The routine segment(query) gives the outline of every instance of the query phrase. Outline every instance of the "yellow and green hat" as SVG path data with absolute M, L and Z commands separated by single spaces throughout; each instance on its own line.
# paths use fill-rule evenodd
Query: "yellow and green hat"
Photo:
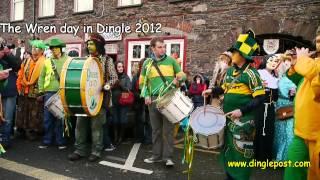
M 252 56 L 259 48 L 259 46 L 256 40 L 255 41 L 255 36 L 254 32 L 250 29 L 250 30 L 245 33 L 247 34 L 240 34 L 238 38 L 236 43 L 228 50 L 232 52 L 234 51 L 238 51 L 246 60 L 251 61 L 252 61 Z

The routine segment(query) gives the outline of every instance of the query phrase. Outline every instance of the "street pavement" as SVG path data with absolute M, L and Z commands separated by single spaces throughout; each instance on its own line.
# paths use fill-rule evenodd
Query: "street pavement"
M 126 180 L 130 179 L 135 180 L 179 180 L 188 179 L 187 173 L 183 172 L 187 169 L 186 165 L 181 163 L 182 155 L 182 148 L 175 148 L 174 160 L 176 164 L 173 168 L 165 168 L 164 163 L 150 164 L 143 163 L 143 159 L 151 155 L 151 145 L 142 145 L 136 144 L 137 155 L 136 159 L 133 152 L 133 167 L 146 170 L 152 171 L 152 174 L 145 174 L 128 170 L 128 171 L 118 168 L 103 165 L 98 162 L 91 163 L 85 158 L 75 162 L 72 162 L 67 159 L 67 155 L 72 152 L 74 146 L 70 145 L 66 150 L 59 150 L 54 146 L 44 149 L 38 149 L 39 141 L 31 141 L 20 139 L 15 139 L 12 148 L 8 149 L 7 152 L 0 157 L 0 180 L 39 179 L 67 179 L 94 180 L 107 179 Z M 196 180 L 209 180 L 214 179 L 221 180 L 225 179 L 223 169 L 219 166 L 216 153 L 195 151 L 194 160 L 192 170 L 191 179 Z M 110 152 L 104 152 L 100 161 L 107 161 L 110 163 L 122 165 L 126 164 L 127 159 L 135 143 L 125 142 L 114 151 Z M 278 180 L 282 179 L 283 173 L 283 169 L 279 169 L 275 170 L 271 169 L 266 170 L 254 169 L 253 174 L 251 179 L 264 180 Z

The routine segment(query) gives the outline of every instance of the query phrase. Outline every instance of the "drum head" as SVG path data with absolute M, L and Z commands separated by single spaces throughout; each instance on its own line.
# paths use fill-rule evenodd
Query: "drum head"
M 201 134 L 207 136 L 218 133 L 224 128 L 226 123 L 226 119 L 222 110 L 219 109 L 212 106 L 207 105 L 206 108 L 202 107 L 197 108 L 191 115 L 190 118 L 190 125 L 195 133 Z
M 84 108 L 88 115 L 95 116 L 100 110 L 102 104 L 103 96 L 102 88 L 103 84 L 103 76 L 101 64 L 98 62 L 99 60 L 95 58 L 88 58 L 85 62 L 83 67 L 81 81 L 80 88 L 81 86 L 81 94 L 82 104 Z

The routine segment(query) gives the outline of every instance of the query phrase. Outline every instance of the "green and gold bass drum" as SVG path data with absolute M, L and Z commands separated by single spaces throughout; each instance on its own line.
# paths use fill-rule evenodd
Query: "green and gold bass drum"
M 102 65 L 98 59 L 94 57 L 90 57 L 86 58 L 70 58 L 64 63 L 63 68 L 61 73 L 60 86 L 60 93 L 61 99 L 65 112 L 71 115 L 80 116 L 94 116 L 98 114 L 101 108 L 103 100 L 103 92 L 102 90 L 104 82 L 103 75 Z

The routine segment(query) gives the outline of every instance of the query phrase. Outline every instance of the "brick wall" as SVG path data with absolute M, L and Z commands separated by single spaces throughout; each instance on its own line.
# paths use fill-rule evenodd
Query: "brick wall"
M 192 72 L 202 72 L 210 74 L 213 68 L 215 59 L 219 53 L 225 51 L 235 40 L 239 32 L 252 28 L 257 34 L 274 33 L 279 33 L 290 34 L 296 36 L 302 36 L 304 39 L 312 41 L 320 19 L 320 2 L 308 0 L 289 0 L 285 1 L 277 0 L 270 1 L 262 0 L 255 0 L 251 1 L 243 0 L 188 0 L 184 2 L 170 3 L 163 0 L 143 0 L 143 5 L 139 7 L 121 8 L 117 8 L 117 0 L 94 0 L 94 11 L 90 13 L 80 14 L 73 14 L 73 0 L 56 0 L 56 12 L 55 17 L 47 18 L 36 18 L 36 22 L 44 24 L 54 24 L 58 26 L 66 23 L 70 25 L 95 24 L 95 23 L 108 24 L 127 23 L 132 26 L 141 18 L 147 19 L 150 22 L 158 22 L 173 35 L 176 33 L 186 35 L 188 40 L 187 59 L 187 69 Z M 25 0 L 25 19 L 21 22 L 11 23 L 22 25 L 28 22 L 33 22 L 32 0 Z M 0 1 L 0 22 L 8 22 L 10 12 L 8 1 Z M 27 39 L 33 36 L 24 32 L 18 35 L 0 33 L 1 36 L 11 41 L 19 37 Z M 124 46 L 123 42 L 118 42 L 120 50 L 118 58 L 124 59 Z M 43 39 L 49 38 L 53 34 L 39 34 L 38 36 Z M 78 36 L 83 38 L 84 34 L 79 32 Z M 137 35 L 131 34 L 130 38 Z

